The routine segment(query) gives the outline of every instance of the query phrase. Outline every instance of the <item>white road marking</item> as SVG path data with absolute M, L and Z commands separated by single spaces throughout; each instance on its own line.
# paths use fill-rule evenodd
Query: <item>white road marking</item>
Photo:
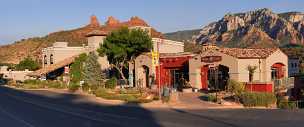
M 30 124 L 31 123 L 24 121 L 26 120 L 23 120 L 12 114 L 8 112 L 0 106 L 0 111 L 1 111 L 7 115 L 15 120 L 16 120 L 24 124 L 29 127 L 36 127 L 34 125 Z

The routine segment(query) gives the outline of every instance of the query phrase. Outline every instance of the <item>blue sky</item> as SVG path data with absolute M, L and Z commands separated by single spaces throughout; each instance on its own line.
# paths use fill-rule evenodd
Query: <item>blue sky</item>
M 249 11 L 260 8 L 269 8 L 276 12 L 299 11 L 304 13 L 304 0 L 1 0 L 0 7 L 0 45 L 8 44 L 20 39 L 37 36 L 42 36 L 55 31 L 71 29 L 86 25 L 89 21 L 89 17 L 93 14 L 97 16 L 100 22 L 104 23 L 108 16 L 113 16 L 122 21 L 128 20 L 132 16 L 138 16 L 144 19 L 152 26 L 161 32 L 169 32 L 188 29 L 199 28 L 211 22 L 219 20 L 224 15 L 229 12 L 233 13 Z

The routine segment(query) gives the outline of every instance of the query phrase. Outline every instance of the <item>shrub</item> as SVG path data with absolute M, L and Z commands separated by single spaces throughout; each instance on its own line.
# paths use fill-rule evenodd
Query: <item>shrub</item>
M 113 92 L 111 90 L 104 88 L 100 87 L 94 91 L 94 94 L 98 97 L 105 98 L 103 99 L 116 100 L 121 100 L 125 101 L 129 103 L 140 103 L 140 102 L 142 103 L 151 102 L 145 99 L 140 99 L 139 100 L 140 96 L 139 94 L 121 94 Z
M 46 84 L 47 84 L 46 81 L 34 80 L 25 80 L 23 83 L 23 85 L 19 87 L 21 87 L 27 89 L 34 89 L 45 88 Z
M 235 81 L 236 80 L 229 79 L 228 82 L 228 91 L 234 94 L 238 97 L 240 97 L 240 96 L 245 90 L 245 85 L 243 83 Z
M 82 84 L 82 90 L 86 92 L 88 92 L 90 90 L 90 86 L 86 83 Z
M 105 86 L 106 88 L 113 89 L 116 87 L 117 83 L 117 79 L 114 77 L 112 77 L 112 78 L 106 81 Z
M 80 85 L 76 83 L 71 82 L 68 86 L 68 88 L 69 90 L 74 92 L 75 91 L 79 89 Z
M 249 107 L 262 106 L 268 107 L 276 102 L 276 98 L 274 94 L 270 93 L 262 93 L 256 92 L 248 93 L 250 92 L 246 92 L 241 95 L 241 101 L 245 107 Z
M 217 97 L 213 94 L 208 94 L 207 97 L 208 101 L 215 102 L 217 101 Z
M 277 104 L 278 108 L 285 109 L 296 109 L 297 108 L 296 103 L 297 102 L 286 101 L 288 100 L 284 101 L 286 100 L 282 101 L 279 101 Z
M 62 89 L 66 87 L 66 85 L 59 81 L 51 81 L 46 84 L 49 88 L 53 88 Z M 43 84 L 44 84 L 44 83 L 43 82 Z
M 26 57 L 26 58 L 19 62 L 20 63 L 16 65 L 16 70 L 23 70 L 28 69 L 32 71 L 34 71 L 38 69 L 40 68 L 38 67 L 40 67 L 38 62 L 33 60 L 32 58 L 28 57 Z

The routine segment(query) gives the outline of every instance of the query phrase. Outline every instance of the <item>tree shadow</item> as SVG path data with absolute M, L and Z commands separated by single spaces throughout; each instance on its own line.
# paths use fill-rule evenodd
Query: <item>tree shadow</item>
M 33 126 L 50 127 L 58 127 L 62 126 L 65 127 L 69 126 L 80 127 L 93 127 L 97 126 L 101 127 L 117 127 L 131 126 L 136 127 L 138 126 L 143 127 L 159 127 L 161 126 L 156 119 L 152 112 L 139 106 L 139 105 L 135 103 L 131 104 L 112 105 L 99 103 L 87 96 L 73 94 L 63 93 L 60 94 L 52 92 L 46 91 L 22 91 L 0 86 L 0 108 L 12 114 L 18 118 L 29 123 L 33 124 Z M 10 126 L 8 122 L 6 126 Z M 0 113 L 0 119 L 2 114 Z

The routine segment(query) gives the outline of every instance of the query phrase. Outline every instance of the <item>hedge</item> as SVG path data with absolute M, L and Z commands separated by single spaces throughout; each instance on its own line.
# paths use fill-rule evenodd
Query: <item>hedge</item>
M 241 95 L 241 101 L 245 107 L 249 107 L 262 106 L 268 107 L 273 104 L 275 104 L 276 100 L 276 96 L 275 95 L 271 93 L 257 92 L 246 92 Z

